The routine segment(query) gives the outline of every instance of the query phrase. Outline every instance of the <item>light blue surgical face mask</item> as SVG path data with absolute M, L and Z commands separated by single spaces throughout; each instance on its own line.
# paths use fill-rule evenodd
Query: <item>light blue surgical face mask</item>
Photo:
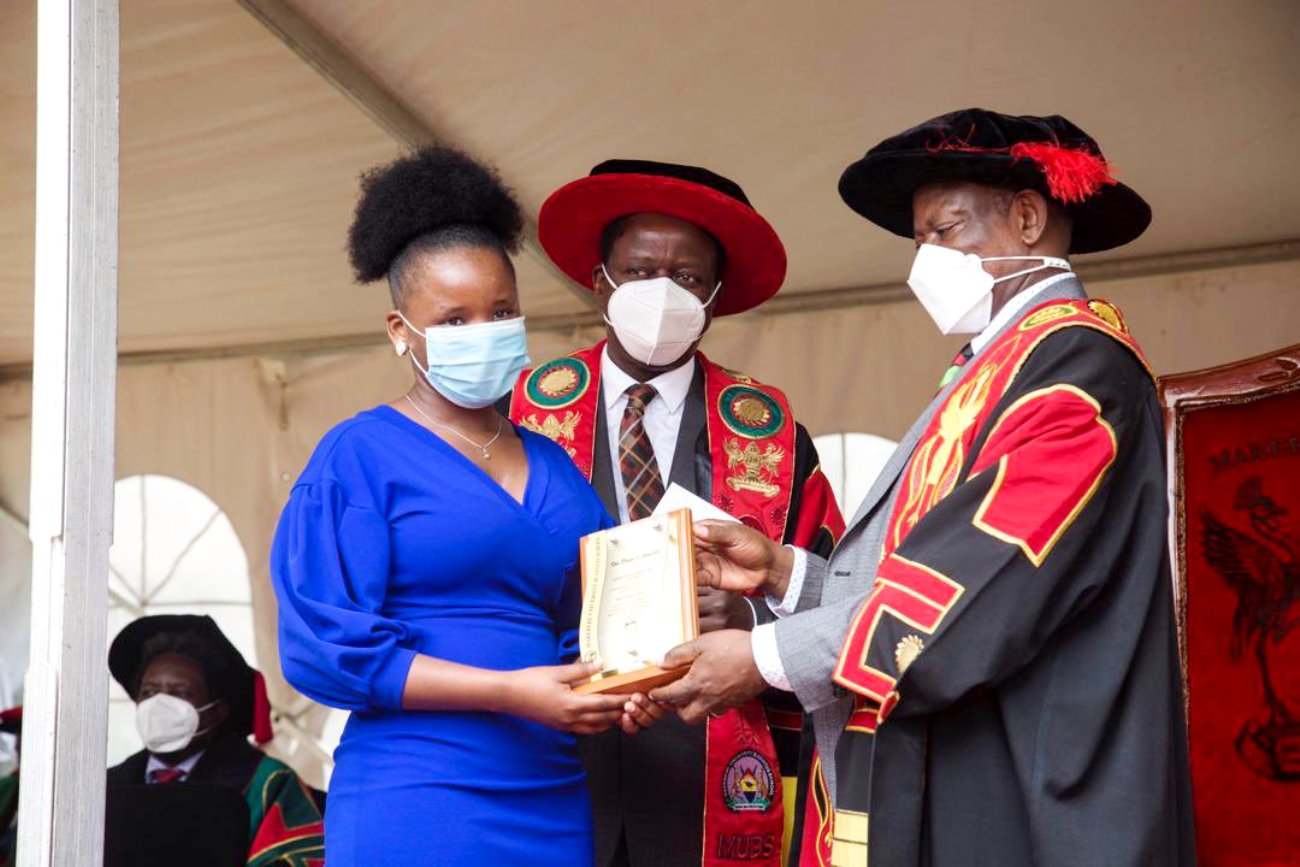
M 527 352 L 525 322 L 523 317 L 459 326 L 431 326 L 421 333 L 399 310 L 398 315 L 414 333 L 423 335 L 426 345 L 427 367 L 422 370 L 412 355 L 412 362 L 437 392 L 452 402 L 465 408 L 478 409 L 493 404 L 512 389 L 522 371 L 531 363 Z M 405 351 L 405 347 L 399 344 L 399 354 Z

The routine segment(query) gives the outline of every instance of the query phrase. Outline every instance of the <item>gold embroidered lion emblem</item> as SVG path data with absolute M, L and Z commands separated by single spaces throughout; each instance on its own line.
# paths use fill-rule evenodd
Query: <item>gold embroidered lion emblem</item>
M 728 461 L 728 470 L 739 468 L 740 472 L 727 478 L 726 482 L 734 491 L 747 490 L 757 492 L 770 498 L 780 492 L 780 487 L 770 480 L 778 477 L 780 465 L 786 454 L 784 449 L 774 444 L 770 444 L 761 452 L 756 442 L 750 442 L 742 449 L 737 439 L 733 438 L 725 443 L 724 448 Z

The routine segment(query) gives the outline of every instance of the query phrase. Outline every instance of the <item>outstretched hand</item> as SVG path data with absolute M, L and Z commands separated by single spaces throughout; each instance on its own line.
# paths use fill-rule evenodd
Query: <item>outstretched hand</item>
M 708 520 L 694 524 L 698 583 L 723 590 L 743 593 L 761 590 L 778 598 L 783 595 L 793 564 L 793 553 L 761 533 L 740 523 Z
M 745 703 L 760 694 L 767 686 L 754 661 L 750 633 L 738 630 L 722 630 L 705 635 L 670 650 L 663 663 L 663 668 L 675 668 L 690 665 L 688 673 L 680 680 L 650 692 L 651 699 L 674 707 L 683 720 L 693 724 L 701 722 L 709 715 L 714 715 Z

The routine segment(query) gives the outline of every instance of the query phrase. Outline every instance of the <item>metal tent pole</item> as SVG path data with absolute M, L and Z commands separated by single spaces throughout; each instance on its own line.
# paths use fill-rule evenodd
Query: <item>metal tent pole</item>
M 35 322 L 30 527 L 33 549 L 31 654 L 25 690 L 18 847 L 19 867 L 96 867 L 102 863 L 107 704 L 105 655 L 108 558 L 112 527 L 117 323 L 119 4 L 116 0 L 38 0 Z

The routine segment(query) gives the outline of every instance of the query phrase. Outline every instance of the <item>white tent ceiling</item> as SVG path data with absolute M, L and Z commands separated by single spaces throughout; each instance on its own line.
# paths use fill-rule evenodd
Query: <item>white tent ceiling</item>
M 1123 257 L 1196 251 L 1300 238 L 1300 173 L 1291 168 L 1300 146 L 1300 5 L 1290 0 L 1047 3 L 1022 0 L 701 4 L 680 0 L 639 3 L 569 0 L 563 3 L 388 0 L 242 0 L 264 14 L 290 16 L 340 48 L 346 75 L 390 94 L 431 132 L 498 164 L 532 214 L 551 190 L 609 156 L 649 157 L 704 164 L 737 179 L 782 235 L 791 251 L 787 294 L 898 284 L 911 248 L 860 221 L 839 202 L 834 183 L 844 165 L 881 137 L 943 110 L 974 104 L 1027 113 L 1063 112 L 1100 139 L 1124 178 L 1150 199 L 1157 215 L 1152 230 Z M 121 348 L 125 353 L 205 349 L 375 333 L 385 293 L 352 285 L 342 249 L 359 170 L 394 154 L 396 141 L 234 0 L 127 0 L 123 2 Z M 34 124 L 34 0 L 5 0 L 0 18 L 0 366 L 30 358 Z M 520 275 L 527 313 L 539 319 L 584 311 L 579 295 L 535 259 L 523 257 Z

